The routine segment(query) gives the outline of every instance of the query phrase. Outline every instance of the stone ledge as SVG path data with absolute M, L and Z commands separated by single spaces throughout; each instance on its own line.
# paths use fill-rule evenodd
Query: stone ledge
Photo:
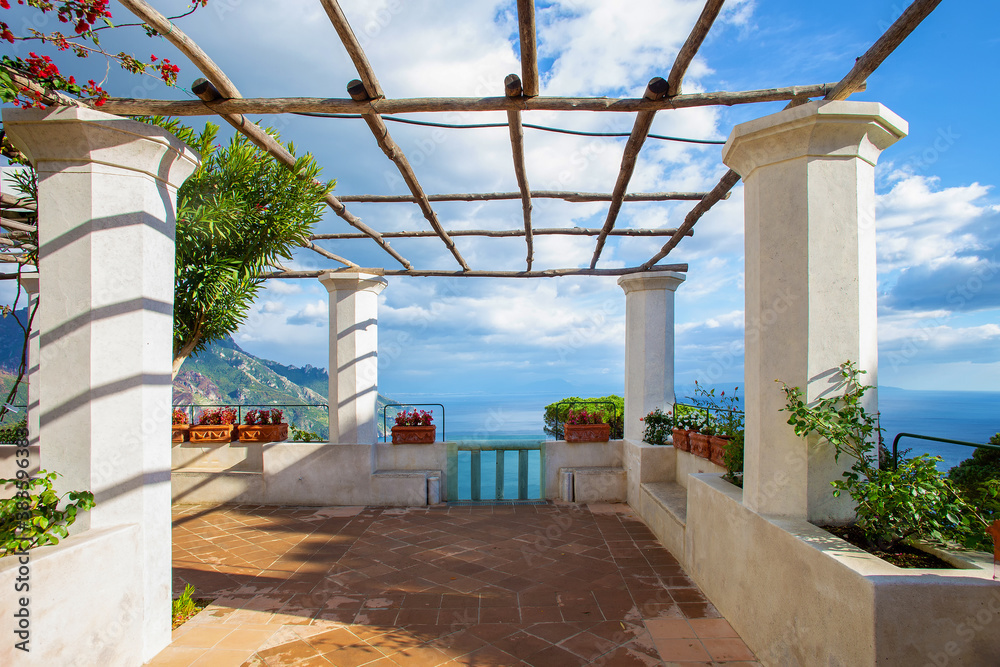
M 640 486 L 658 506 L 673 516 L 681 527 L 685 527 L 687 522 L 687 489 L 675 482 L 648 482 Z

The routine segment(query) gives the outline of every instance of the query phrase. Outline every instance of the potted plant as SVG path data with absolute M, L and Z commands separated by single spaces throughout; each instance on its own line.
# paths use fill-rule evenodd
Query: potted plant
M 696 431 L 689 432 L 690 452 L 695 455 L 706 459 L 710 458 L 710 445 L 709 440 L 710 436 L 716 434 L 716 429 L 715 422 L 707 410 L 705 414 L 696 424 Z
M 610 438 L 610 425 L 605 422 L 603 416 L 598 412 L 589 412 L 585 409 L 578 411 L 570 409 L 564 426 L 565 442 L 608 442 Z
M 697 422 L 696 416 L 686 409 L 681 406 L 676 406 L 674 416 L 674 425 L 672 431 L 674 447 L 678 450 L 688 452 L 690 451 L 690 441 L 689 436 L 695 429 Z
M 392 444 L 431 444 L 435 442 L 436 432 L 436 426 L 432 425 L 433 418 L 432 414 L 426 411 L 415 409 L 411 411 L 405 410 L 396 415 L 394 424 L 391 429 L 392 439 Z
M 674 423 L 673 414 L 668 410 L 665 414 L 660 408 L 656 408 L 644 417 L 639 419 L 644 423 L 645 428 L 644 432 L 643 441 L 649 444 L 656 445 L 663 445 L 667 444 L 667 438 L 671 433 Z
M 228 407 L 204 410 L 199 417 L 197 424 L 190 427 L 190 442 L 195 443 L 225 443 L 233 441 L 236 435 L 237 412 L 233 407 Z
M 244 424 L 238 426 L 238 434 L 240 442 L 274 442 L 286 440 L 288 436 L 288 424 L 282 423 L 283 412 L 277 408 L 269 410 L 250 410 L 244 416 Z
M 183 443 L 188 439 L 189 429 L 190 427 L 187 412 L 179 408 L 174 408 L 172 415 L 172 443 Z
M 717 403 L 714 399 L 714 389 L 710 394 L 712 405 L 718 409 L 716 432 L 709 437 L 710 450 L 710 459 L 715 463 L 721 466 L 726 466 L 726 450 L 737 435 L 742 435 L 744 426 L 744 413 L 740 408 L 739 401 L 737 397 L 738 387 L 736 387 L 733 394 L 727 397 L 725 391 L 721 392 L 720 399 Z

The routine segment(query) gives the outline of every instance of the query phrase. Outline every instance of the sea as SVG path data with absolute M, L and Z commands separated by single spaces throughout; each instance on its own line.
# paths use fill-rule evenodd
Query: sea
M 897 434 L 907 433 L 981 444 L 1000 431 L 1000 392 L 917 391 L 888 387 L 879 387 L 880 420 L 886 445 L 890 447 Z M 565 393 L 527 393 L 523 394 L 484 394 L 433 396 L 410 394 L 392 395 L 393 399 L 403 403 L 439 403 L 444 406 L 427 406 L 421 408 L 433 412 L 439 438 L 448 441 L 486 441 L 539 442 L 552 438 L 543 432 L 543 416 L 545 406 L 565 398 Z M 944 472 L 972 455 L 974 447 L 916 439 L 907 436 L 899 438 L 900 451 L 910 449 L 909 456 L 925 453 L 941 457 L 938 467 Z M 486 451 L 481 454 L 482 476 L 481 498 L 495 498 L 495 453 Z M 471 498 L 471 453 L 460 451 L 458 455 L 459 475 L 458 498 L 463 501 Z M 508 451 L 504 464 L 504 498 L 517 498 L 517 453 Z M 529 454 L 529 498 L 540 498 L 540 454 L 532 450 Z M 678 401 L 689 402 L 679 391 Z

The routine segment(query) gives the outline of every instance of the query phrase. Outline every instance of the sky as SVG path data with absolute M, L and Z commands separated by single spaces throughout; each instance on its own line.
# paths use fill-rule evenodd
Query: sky
M 987 0 L 942 3 L 851 99 L 879 101 L 908 121 L 910 135 L 882 153 L 876 173 L 880 384 L 904 388 L 1000 391 L 1000 208 L 994 92 L 988 75 L 1000 62 L 1000 4 Z M 588 397 L 621 392 L 624 384 L 624 296 L 615 278 L 589 277 L 526 280 L 390 277 L 379 307 L 380 391 L 385 395 L 518 394 L 556 390 Z M 838 81 L 907 6 L 896 0 L 841 0 L 835 4 L 786 0 L 729 0 L 684 81 L 684 92 L 741 90 Z M 343 0 L 342 5 L 388 97 L 501 96 L 505 74 L 520 72 L 514 0 Z M 542 95 L 639 97 L 650 77 L 666 74 L 703 5 L 700 0 L 536 1 Z M 346 83 L 357 75 L 318 1 L 309 0 L 241 0 L 209 0 L 208 6 L 177 22 L 226 72 L 245 97 L 346 97 Z M 743 188 L 739 184 L 729 200 L 715 206 L 662 263 L 688 262 L 690 269 L 676 296 L 676 376 L 679 386 L 700 382 L 743 384 Z M 507 129 L 441 130 L 389 124 L 427 193 L 517 191 Z M 252 354 L 294 365 L 328 366 L 328 296 L 317 280 L 269 281 L 235 340 Z M 272 115 L 263 120 L 324 166 L 324 177 L 338 179 L 335 194 L 408 194 L 405 185 L 362 121 Z M 526 129 L 525 147 L 530 188 L 611 192 L 626 139 L 569 137 Z M 725 172 L 720 147 L 646 141 L 629 192 L 709 190 Z M 97 61 L 60 60 L 64 70 L 107 79 L 111 94 L 126 97 L 191 98 L 187 88 L 201 73 L 168 43 L 127 28 L 103 33 L 105 48 L 169 58 L 181 66 L 180 89 L 120 73 Z M 780 111 L 784 103 L 660 111 L 653 122 L 652 133 L 724 141 L 735 124 Z M 438 203 L 434 208 L 446 229 L 522 229 L 520 202 Z M 525 252 L 523 239 L 480 239 L 455 239 L 473 269 L 523 269 Z M 533 221 L 536 227 L 602 226 L 609 204 L 534 200 Z M 594 240 L 574 237 L 535 237 L 535 269 L 588 266 Z M 523 122 L 586 130 L 629 132 L 633 115 L 574 112 L 525 112 Z M 428 229 L 416 204 L 348 204 L 349 210 L 380 231 Z M 693 202 L 625 203 L 617 227 L 677 227 Z M 666 239 L 610 238 L 598 266 L 610 268 L 639 265 L 653 256 Z M 418 268 L 454 270 L 458 266 L 440 239 L 393 239 L 392 244 Z M 322 246 L 363 266 L 397 267 L 371 240 L 322 241 Z M 504 113 L 447 113 L 409 116 L 452 123 L 505 122 Z M 302 250 L 291 265 L 295 269 L 333 268 L 331 261 Z M 316 233 L 355 231 L 330 211 Z M 187 2 L 156 0 L 153 6 L 170 15 L 184 11 Z M 1 282 L 0 302 L 13 300 L 12 286 Z M 116 23 L 128 20 L 127 10 L 112 2 Z

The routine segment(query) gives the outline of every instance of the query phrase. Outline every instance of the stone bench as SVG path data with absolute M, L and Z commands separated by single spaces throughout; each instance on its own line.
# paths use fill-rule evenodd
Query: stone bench
M 683 558 L 684 552 L 687 512 L 687 489 L 676 482 L 648 482 L 640 485 L 640 514 L 661 543 L 679 560 Z
M 560 493 L 561 500 L 580 503 L 615 502 L 622 502 L 626 501 L 627 485 L 627 475 L 624 468 L 617 467 L 580 466 L 582 467 L 563 467 L 559 469 Z
M 435 505 L 442 502 L 442 474 L 440 470 L 419 470 L 408 469 L 404 470 L 378 470 L 373 473 L 371 480 L 373 497 L 379 498 L 381 502 L 391 505 L 418 506 Z

